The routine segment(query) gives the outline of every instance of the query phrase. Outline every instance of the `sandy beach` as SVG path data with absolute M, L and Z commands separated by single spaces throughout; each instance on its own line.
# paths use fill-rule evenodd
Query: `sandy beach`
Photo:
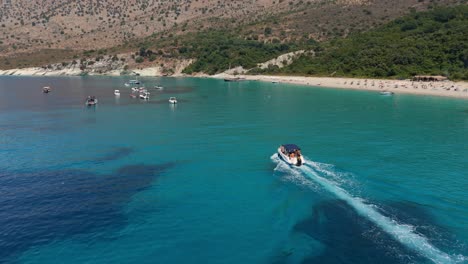
M 377 91 L 388 91 L 396 94 L 401 93 L 423 95 L 441 96 L 463 98 L 468 99 L 468 82 L 455 82 L 451 81 L 431 82 L 414 82 L 410 80 L 393 80 L 367 79 L 328 77 L 310 77 L 288 76 L 277 76 L 255 75 L 246 75 L 240 77 L 249 80 L 253 80 L 277 83 L 286 83 L 302 85 L 349 89 Z M 218 75 L 217 78 L 234 77 L 225 75 L 223 76 Z
M 318 86 L 323 87 L 377 91 L 388 91 L 396 94 L 400 93 L 452 97 L 468 99 L 468 82 L 461 81 L 459 82 L 448 81 L 434 82 L 416 82 L 409 80 L 366 79 L 333 77 L 313 77 L 291 76 L 250 75 L 232 75 L 224 73 L 211 76 L 204 74 L 200 74 L 193 76 L 181 74 L 181 68 L 172 77 L 205 77 L 222 79 L 225 78 L 240 78 L 246 80 L 251 80 L 278 83 L 285 83 L 309 86 Z M 4 70 L 0 70 L 0 75 L 29 76 L 79 76 L 82 72 L 77 68 L 58 70 L 51 70 L 37 67 L 31 68 Z M 132 70 L 134 74 L 151 77 L 159 77 L 163 75 L 161 69 L 157 67 L 149 67 L 145 68 Z M 115 70 L 102 73 L 90 72 L 89 75 L 96 75 L 119 76 L 121 70 Z

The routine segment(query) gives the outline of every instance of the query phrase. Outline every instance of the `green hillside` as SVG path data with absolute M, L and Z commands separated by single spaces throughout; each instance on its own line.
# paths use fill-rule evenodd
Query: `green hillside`
M 256 67 L 257 63 L 269 60 L 290 51 L 296 45 L 290 45 L 282 43 L 265 43 L 250 39 L 244 39 L 230 32 L 222 31 L 210 31 L 197 33 L 194 37 L 184 39 L 183 44 L 178 50 L 179 55 L 192 58 L 198 58 L 195 62 L 184 70 L 185 73 L 190 74 L 196 72 L 203 72 L 209 74 L 214 74 L 226 70 L 230 67 L 234 67 L 241 66 L 245 68 L 251 68 Z
M 464 5 L 448 8 L 439 8 L 426 12 L 416 12 L 371 31 L 352 35 L 344 39 L 337 39 L 317 45 L 314 49 L 315 55 L 306 55 L 299 58 L 291 65 L 282 69 L 270 69 L 265 72 L 272 73 L 329 76 L 373 77 L 400 78 L 407 77 L 417 74 L 438 74 L 447 76 L 452 79 L 468 79 L 468 6 Z

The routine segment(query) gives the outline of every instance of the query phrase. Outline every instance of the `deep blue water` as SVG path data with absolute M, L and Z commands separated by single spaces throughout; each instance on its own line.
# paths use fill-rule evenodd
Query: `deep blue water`
M 148 102 L 129 98 L 130 88 L 123 87 L 126 77 L 0 77 L 0 263 L 393 263 L 468 263 L 468 100 L 407 95 L 381 96 L 373 92 L 318 88 L 256 82 L 226 83 L 220 80 L 183 78 L 141 78 L 148 88 L 160 83 L 166 88 L 161 91 L 151 90 L 151 98 Z M 280 162 L 273 153 L 281 143 L 297 143 L 307 157 L 306 165 L 300 168 L 291 168 Z M 100 101 L 97 107 L 84 107 L 86 95 L 96 95 Z M 173 107 L 166 100 L 176 95 L 180 103 Z M 41 87 L 48 85 L 54 90 L 49 94 L 42 94 Z M 121 89 L 120 99 L 114 96 L 113 89 Z

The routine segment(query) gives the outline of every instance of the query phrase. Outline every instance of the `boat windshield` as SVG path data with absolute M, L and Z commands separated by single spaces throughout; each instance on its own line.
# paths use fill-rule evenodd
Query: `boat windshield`
M 293 153 L 297 152 L 301 150 L 300 147 L 294 144 L 285 144 L 281 146 L 284 147 L 285 152 L 289 153 Z

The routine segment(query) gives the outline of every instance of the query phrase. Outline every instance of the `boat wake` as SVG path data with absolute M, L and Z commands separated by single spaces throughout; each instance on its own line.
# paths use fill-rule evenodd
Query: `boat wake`
M 460 263 L 468 260 L 468 258 L 462 255 L 450 255 L 440 250 L 430 243 L 428 239 L 424 236 L 415 232 L 415 228 L 410 225 L 404 224 L 381 214 L 377 206 L 367 202 L 361 198 L 350 194 L 342 187 L 340 181 L 341 177 L 324 164 L 311 161 L 304 157 L 304 165 L 300 167 L 292 167 L 281 161 L 275 153 L 271 158 L 277 165 L 276 170 L 284 172 L 292 176 L 293 182 L 305 183 L 306 186 L 313 186 L 315 190 L 317 185 L 345 202 L 350 206 L 361 216 L 369 220 L 403 245 L 421 255 L 431 260 L 435 263 Z M 310 184 L 311 180 L 314 184 Z

